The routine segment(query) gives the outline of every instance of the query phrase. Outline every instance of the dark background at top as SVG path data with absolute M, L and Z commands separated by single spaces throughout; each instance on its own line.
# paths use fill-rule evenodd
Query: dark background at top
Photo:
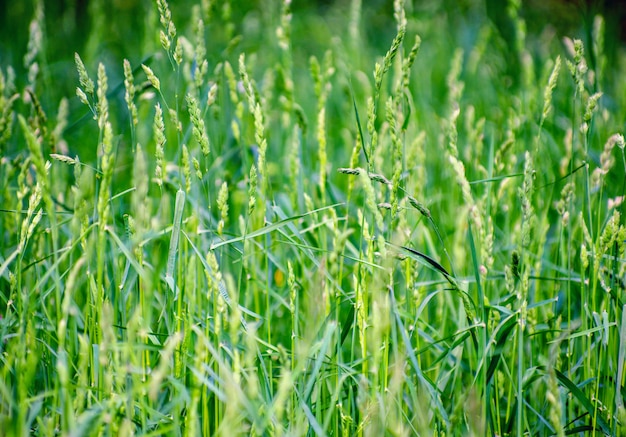
M 539 32 L 547 25 L 553 26 L 559 35 L 578 36 L 584 38 L 595 14 L 602 13 L 607 21 L 607 40 L 625 38 L 626 1 L 621 0 L 527 0 L 522 2 L 522 10 L 529 32 Z M 58 52 L 53 55 L 59 59 L 83 51 L 87 43 L 90 26 L 90 0 L 44 0 L 47 37 L 56 40 L 54 45 Z M 21 65 L 21 61 L 28 39 L 28 24 L 33 17 L 34 0 L 16 1 L 0 0 L 0 62 L 5 66 L 9 64 L 16 66 Z M 120 57 L 128 57 L 123 47 L 142 30 L 146 11 L 156 6 L 153 0 L 109 0 L 100 2 L 110 26 L 104 49 L 120 52 Z M 332 17 L 338 9 L 349 8 L 350 0 L 294 0 L 291 7 L 295 13 L 307 12 Z M 415 1 L 412 6 L 414 10 L 426 13 L 436 9 L 462 14 L 481 5 L 480 1 L 460 0 L 444 0 L 440 1 Z M 373 24 L 385 27 L 390 24 L 393 0 L 363 0 L 363 9 L 370 17 L 374 17 Z M 508 32 L 506 20 L 506 0 L 485 0 L 484 7 L 487 15 L 502 33 Z M 272 3 L 265 0 L 249 1 L 233 1 L 233 16 L 244 13 L 256 5 L 264 5 Z M 183 21 L 185 12 L 178 9 L 175 1 L 171 0 L 170 5 L 176 23 Z M 372 28 L 371 36 L 379 35 L 379 29 Z M 383 47 L 387 45 L 388 41 L 380 41 Z M 369 41 L 375 45 L 377 41 Z
M 54 89 L 46 90 L 49 102 L 43 101 L 44 106 L 57 104 L 59 95 L 73 96 L 77 80 L 74 64 L 74 52 L 79 52 L 90 71 L 94 71 L 97 61 L 120 66 L 122 59 L 127 58 L 134 67 L 160 49 L 157 35 L 146 35 L 145 28 L 146 17 L 155 13 L 155 0 L 44 0 L 45 26 L 43 58 L 46 86 Z M 616 61 L 616 52 L 625 36 L 624 27 L 626 6 L 623 1 L 609 0 L 527 0 L 523 2 L 521 14 L 525 19 L 529 35 L 538 35 L 548 26 L 559 36 L 579 37 L 589 48 L 593 17 L 599 13 L 605 17 L 606 23 L 605 49 L 610 65 Z M 461 22 L 466 26 L 480 26 L 487 16 L 507 44 L 511 46 L 514 33 L 512 23 L 506 13 L 506 0 L 421 0 L 410 3 L 407 8 L 426 20 L 431 15 L 446 15 L 451 27 Z M 16 70 L 18 90 L 26 83 L 23 57 L 27 46 L 29 24 L 34 14 L 34 0 L 18 1 L 0 0 L 0 67 L 4 72 L 9 64 Z M 350 0 L 293 0 L 294 34 L 299 35 L 308 34 L 313 39 L 323 32 L 310 23 L 339 23 L 350 4 Z M 368 47 L 382 54 L 386 51 L 396 31 L 393 21 L 393 0 L 363 0 L 362 32 Z M 258 9 L 267 17 L 277 21 L 281 2 L 261 0 L 232 1 L 233 22 L 242 23 L 251 9 Z M 179 26 L 189 26 L 190 8 L 177 1 L 171 0 L 170 5 L 175 23 Z M 214 47 L 225 47 L 229 41 L 220 40 L 222 29 L 218 21 L 207 30 L 209 54 Z M 236 51 L 254 51 L 255 47 L 249 45 L 263 42 L 246 40 Z M 99 24 L 105 28 L 95 29 L 97 23 L 92 19 L 96 15 L 106 18 Z M 191 37 L 189 30 L 180 28 L 179 32 Z M 296 44 L 307 45 L 300 37 Z M 304 19 L 315 15 L 316 20 Z M 515 63 L 513 57 L 506 62 Z M 308 26 L 303 33 L 302 26 Z

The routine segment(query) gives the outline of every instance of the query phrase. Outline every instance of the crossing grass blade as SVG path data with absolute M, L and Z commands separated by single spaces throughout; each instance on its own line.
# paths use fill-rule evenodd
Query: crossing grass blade
M 397 246 L 392 243 L 386 243 L 390 246 L 400 249 L 409 255 L 413 259 L 419 262 L 423 265 L 441 274 L 452 285 L 456 287 L 458 282 L 454 279 L 451 275 L 442 265 L 431 257 L 415 249 L 404 246 Z
M 358 129 L 358 134 L 361 146 L 366 162 L 369 166 L 370 162 L 370 158 L 368 155 L 364 137 L 357 105 L 355 96 L 351 81 L 349 83 L 350 88 L 350 92 L 355 119 L 356 125 Z

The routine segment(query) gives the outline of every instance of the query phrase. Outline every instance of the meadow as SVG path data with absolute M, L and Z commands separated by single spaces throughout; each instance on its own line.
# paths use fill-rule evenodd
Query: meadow
M 626 309 L 624 199 L 625 183 L 626 55 L 612 27 L 598 14 L 571 27 L 569 36 L 546 21 L 538 25 L 519 0 L 510 0 L 495 21 L 481 1 L 364 1 L 322 2 L 190 1 L 68 2 L 65 12 L 41 0 L 34 0 L 26 22 L 21 1 L 5 8 L 16 39 L 0 48 L 0 434 L 10 436 L 179 436 L 482 436 L 626 436 Z

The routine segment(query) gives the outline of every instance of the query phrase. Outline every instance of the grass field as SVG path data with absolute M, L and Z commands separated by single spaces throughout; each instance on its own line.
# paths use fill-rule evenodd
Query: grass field
M 56 435 L 453 436 L 626 435 L 626 287 L 624 207 L 625 179 L 626 53 L 598 15 L 563 38 L 557 28 L 535 23 L 517 0 L 509 1 L 500 22 L 489 18 L 483 2 L 395 2 L 350 0 L 328 5 L 243 1 L 91 1 L 81 16 L 74 1 L 68 11 L 45 10 L 43 0 L 33 0 L 34 11 L 24 23 L 21 2 L 5 7 L 16 39 L 0 51 L 0 435 Z

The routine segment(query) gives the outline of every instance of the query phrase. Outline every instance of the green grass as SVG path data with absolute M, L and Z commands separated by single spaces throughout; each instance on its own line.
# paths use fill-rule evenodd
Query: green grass
M 504 17 L 511 35 L 489 20 L 481 1 L 454 8 L 452 4 L 348 1 L 325 8 L 278 2 L 130 2 L 131 12 L 94 0 L 88 10 L 89 23 L 57 29 L 40 2 L 0 68 L 0 429 L 4 435 L 326 435 L 330 436 L 431 435 L 625 435 L 626 327 L 624 192 L 625 55 L 607 31 L 597 16 L 588 40 L 560 39 L 552 29 L 528 33 L 520 3 L 511 1 Z

